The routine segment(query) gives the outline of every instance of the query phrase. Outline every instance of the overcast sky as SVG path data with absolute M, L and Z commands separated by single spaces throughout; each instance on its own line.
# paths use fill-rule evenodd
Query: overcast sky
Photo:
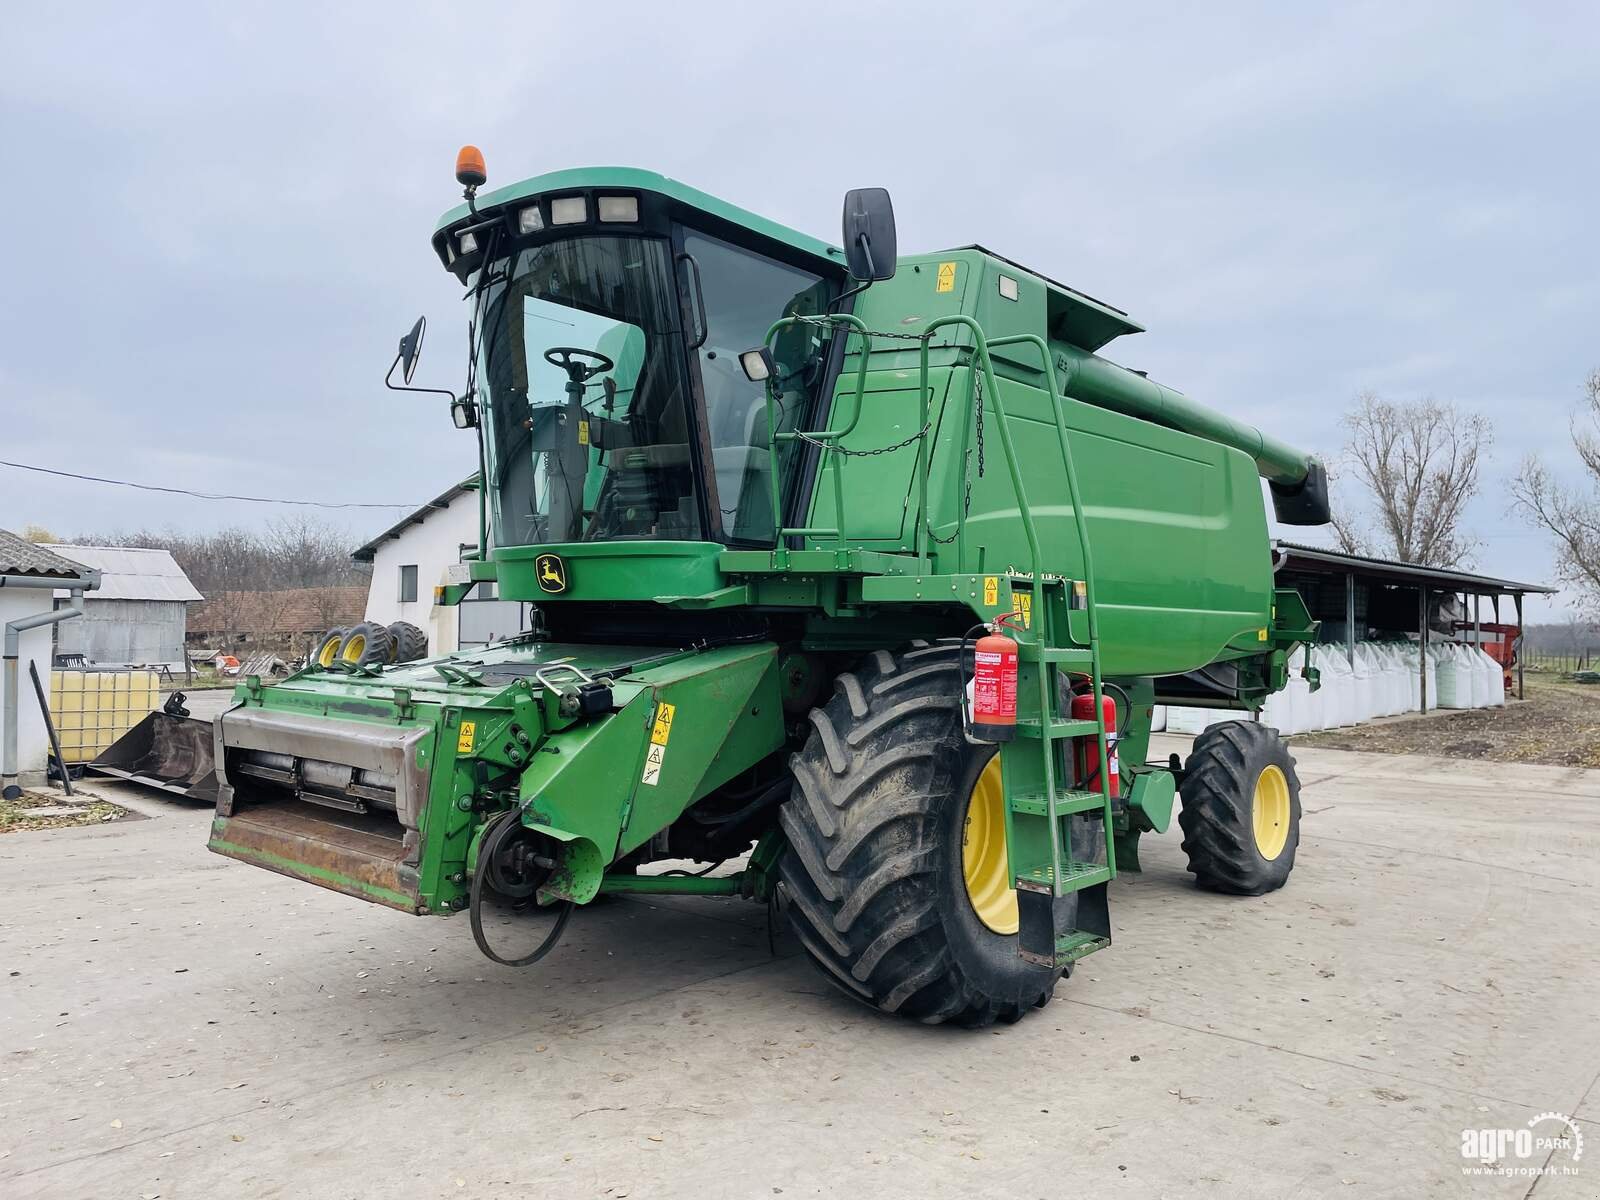
M 24 5 L 8 11 L 0 83 L 0 216 L 8 230 L 0 318 L 0 458 L 205 490 L 416 506 L 474 469 L 473 440 L 452 431 L 442 405 L 382 388 L 397 338 L 420 311 L 431 324 L 418 382 L 459 388 L 464 364 L 464 306 L 427 244 L 435 219 L 458 200 L 452 156 L 468 140 L 485 150 L 492 187 L 559 167 L 616 163 L 656 169 L 832 242 L 847 187 L 888 186 L 908 252 L 977 241 L 1127 310 L 1151 331 L 1112 345 L 1110 356 L 1304 447 L 1332 456 L 1343 442 L 1337 420 L 1363 387 L 1399 400 L 1429 394 L 1489 413 L 1499 434 L 1483 494 L 1470 509 L 1482 570 L 1537 581 L 1550 575 L 1549 546 L 1506 514 L 1503 480 L 1530 449 L 1577 477 L 1565 430 L 1587 371 L 1600 365 L 1600 239 L 1596 235 L 1600 12 L 1594 5 L 1360 4 L 1073 5 L 536 3 L 407 11 L 404 5 L 195 6 Z M 61 533 L 260 522 L 287 509 L 186 499 L 0 471 L 0 527 L 40 523 Z M 405 510 L 328 513 L 363 539 Z

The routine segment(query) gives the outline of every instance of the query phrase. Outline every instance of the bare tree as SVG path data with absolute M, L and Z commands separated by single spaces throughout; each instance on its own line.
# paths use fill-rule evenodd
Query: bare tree
M 1518 474 L 1509 481 L 1514 508 L 1533 524 L 1554 536 L 1557 553 L 1556 572 L 1561 581 L 1572 589 L 1582 611 L 1591 618 L 1600 614 L 1600 368 L 1591 371 L 1584 384 L 1585 399 L 1578 415 L 1571 422 L 1571 438 L 1586 475 L 1586 489 L 1568 488 L 1557 481 L 1537 454 L 1524 458 Z
M 206 535 L 144 530 L 73 538 L 79 544 L 150 547 L 169 550 L 196 588 L 209 597 L 292 588 L 363 584 L 371 569 L 350 559 L 353 539 L 342 530 L 310 518 L 273 521 L 262 532 L 231 526 Z
M 1340 475 L 1362 487 L 1377 528 L 1370 533 L 1361 518 L 1344 512 L 1332 521 L 1341 546 L 1347 552 L 1379 555 L 1425 566 L 1450 567 L 1468 564 L 1479 543 L 1461 527 L 1466 502 L 1478 491 L 1482 462 L 1491 444 L 1491 427 L 1485 417 L 1430 398 L 1407 404 L 1388 401 L 1371 392 L 1362 392 L 1344 422 L 1348 435 Z

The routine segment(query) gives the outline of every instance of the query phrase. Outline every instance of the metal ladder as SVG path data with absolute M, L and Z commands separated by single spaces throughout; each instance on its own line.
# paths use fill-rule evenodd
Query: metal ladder
M 976 389 L 980 375 L 995 421 L 1033 563 L 1032 578 L 1008 577 L 1013 596 L 1029 593 L 1033 616 L 1019 637 L 1018 738 L 1001 747 L 1009 870 L 1018 894 L 1020 954 L 1030 961 L 1059 968 L 1111 943 L 1106 889 L 1115 874 L 1113 802 L 1109 781 L 1109 732 L 1103 722 L 1102 686 L 1092 553 L 1053 360 L 1046 340 L 1032 333 L 988 340 L 977 320 L 962 313 L 935 319 L 918 335 L 895 334 L 896 340 L 919 342 L 919 399 L 922 428 L 930 429 L 929 345 L 934 334 L 944 327 L 962 327 L 972 334 L 972 385 Z M 1048 386 L 1068 492 L 1081 548 L 1084 579 L 1079 582 L 1045 574 L 1040 544 L 990 355 L 990 347 L 1027 343 L 1038 349 Z M 865 398 L 866 367 L 874 335 L 855 317 L 836 313 L 828 322 L 861 338 L 853 416 L 846 431 L 819 431 L 805 436 L 831 445 L 857 423 Z M 929 463 L 928 437 L 917 442 L 915 551 L 922 570 L 932 567 L 927 495 Z M 1097 791 L 1060 786 L 1072 769 L 1065 756 L 1074 738 L 1094 736 L 1101 766 Z M 1089 678 L 1094 702 L 1093 719 L 1074 719 L 1060 712 L 1063 673 Z M 1093 812 L 1100 814 L 1104 862 L 1073 857 L 1072 825 Z M 1070 613 L 1080 595 L 1087 628 L 1083 643 L 1073 640 Z M 779 529 L 778 540 L 791 535 L 842 538 L 842 529 Z M 842 476 L 844 457 L 835 464 L 836 518 L 843 525 Z M 777 434 L 770 447 L 776 513 L 777 445 L 798 435 Z M 965 510 L 958 508 L 957 548 L 964 547 Z M 770 338 L 795 319 L 783 319 L 769 329 Z M 773 393 L 767 389 L 769 427 L 773 427 Z

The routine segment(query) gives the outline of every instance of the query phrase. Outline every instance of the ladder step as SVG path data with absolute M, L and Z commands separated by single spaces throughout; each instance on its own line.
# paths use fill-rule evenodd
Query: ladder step
M 1052 719 L 1048 725 L 1048 737 L 1053 740 L 1091 735 L 1097 732 L 1099 728 L 1098 722 L 1087 719 Z M 1020 718 L 1017 722 L 1017 732 L 1020 737 L 1036 739 L 1040 737 L 1041 723 L 1038 718 Z
M 1056 815 L 1063 816 L 1086 812 L 1103 810 L 1105 803 L 1105 798 L 1102 793 L 1086 791 L 1067 791 L 1058 793 L 1055 806 Z M 1013 813 L 1037 816 L 1048 816 L 1047 797 L 1038 792 L 1010 797 L 1010 805 Z
M 1054 958 L 1048 961 L 1025 954 L 1022 956 L 1033 961 L 1038 961 L 1043 965 L 1062 967 L 1094 952 L 1109 947 L 1111 943 L 1110 938 L 1082 931 L 1074 931 L 1056 938 Z
M 1057 895 L 1063 895 L 1107 882 L 1113 877 L 1110 866 L 1100 864 L 1073 861 L 1066 864 L 1057 886 L 1054 870 L 1048 865 L 1033 868 L 1018 875 L 1015 882 L 1019 889 L 1051 892 Z
M 1063 647 L 1041 646 L 1037 644 L 1021 644 L 1019 648 L 1019 661 L 1040 662 L 1088 666 L 1092 665 L 1092 653 L 1087 647 Z

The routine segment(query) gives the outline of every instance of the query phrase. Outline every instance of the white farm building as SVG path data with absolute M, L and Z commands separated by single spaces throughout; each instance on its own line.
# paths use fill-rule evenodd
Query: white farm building
M 427 632 L 430 656 L 482 644 L 519 633 L 529 625 L 531 605 L 496 599 L 493 584 L 480 584 L 458 608 L 436 607 L 433 603 L 434 588 L 443 582 L 446 568 L 461 561 L 463 553 L 475 549 L 478 538 L 478 485 L 475 477 L 453 487 L 356 550 L 352 557 L 373 567 L 364 617 L 385 624 L 404 619 Z

